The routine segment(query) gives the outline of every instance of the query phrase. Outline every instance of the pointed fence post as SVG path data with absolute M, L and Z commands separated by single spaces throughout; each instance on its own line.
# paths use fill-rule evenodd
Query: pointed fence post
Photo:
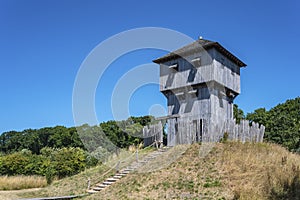
M 116 166 L 116 172 L 119 173 L 119 170 L 120 160 L 119 160 Z
M 87 189 L 90 190 L 90 178 L 88 178 L 87 185 Z
M 264 134 L 265 130 L 265 126 L 261 125 L 259 131 L 259 135 L 260 139 L 259 137 L 259 142 L 263 142 Z

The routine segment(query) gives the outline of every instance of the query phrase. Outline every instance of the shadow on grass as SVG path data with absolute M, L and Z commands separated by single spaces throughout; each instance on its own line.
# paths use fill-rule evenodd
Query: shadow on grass
M 300 200 L 300 178 L 299 173 L 296 173 L 296 174 L 290 183 L 288 180 L 287 180 L 283 182 L 281 187 L 279 188 L 272 188 L 269 198 L 269 199 L 276 200 Z

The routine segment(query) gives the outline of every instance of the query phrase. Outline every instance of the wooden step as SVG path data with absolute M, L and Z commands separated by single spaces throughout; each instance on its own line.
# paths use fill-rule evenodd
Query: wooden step
M 116 176 L 123 176 L 121 177 L 128 175 L 123 173 L 119 172 L 121 173 L 117 173 Z
M 91 190 L 87 190 L 87 193 L 92 194 L 97 193 L 99 191 Z
M 105 181 L 101 183 L 105 185 L 110 185 L 114 183 L 114 182 Z
M 106 181 L 109 182 L 115 182 L 119 179 L 111 178 L 107 178 Z
M 100 191 L 105 188 L 97 187 L 93 187 L 92 189 L 95 191 Z
M 90 190 L 87 190 L 87 193 L 91 194 L 96 193 L 102 190 L 111 185 L 117 181 L 124 176 L 125 176 L 136 169 L 146 164 L 150 161 L 158 157 L 168 150 L 167 148 L 163 148 L 165 149 L 160 149 L 155 152 L 154 152 L 147 156 L 142 160 L 137 162 L 132 163 L 131 165 L 124 169 L 120 170 L 120 172 L 116 174 L 112 177 L 107 179 L 101 183 L 95 184 L 97 185 Z
M 104 188 L 108 186 L 109 185 L 105 185 L 101 183 L 95 185 L 100 188 Z

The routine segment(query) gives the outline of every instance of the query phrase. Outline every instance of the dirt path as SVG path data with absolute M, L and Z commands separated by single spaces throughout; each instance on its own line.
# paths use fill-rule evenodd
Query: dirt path
M 40 188 L 34 188 L 30 189 L 18 190 L 0 191 L 0 200 L 15 200 L 20 198 L 21 197 L 17 194 L 20 194 L 26 192 L 36 191 L 42 189 Z

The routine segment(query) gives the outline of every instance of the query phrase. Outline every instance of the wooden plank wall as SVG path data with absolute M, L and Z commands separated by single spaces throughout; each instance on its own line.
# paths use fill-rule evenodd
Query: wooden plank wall
M 265 127 L 256 123 L 251 123 L 247 120 L 243 120 L 238 124 L 236 124 L 235 120 L 227 120 L 223 123 L 214 123 L 213 121 L 205 119 L 195 119 L 191 117 L 183 117 L 185 118 L 169 119 L 168 121 L 169 125 L 168 142 L 168 146 L 174 146 L 178 144 L 191 144 L 197 142 L 218 142 L 224 137 L 224 133 L 228 133 L 228 140 L 234 141 L 249 142 L 263 142 Z M 162 141 L 163 135 L 163 124 L 159 121 L 158 123 L 150 126 L 145 126 L 143 130 L 144 140 L 144 146 L 148 146 L 157 141 Z
M 175 89 L 202 83 L 206 83 L 211 81 L 215 81 L 222 85 L 227 87 L 240 94 L 240 76 L 234 73 L 232 74 L 230 69 L 229 69 L 216 61 L 215 60 L 212 64 L 196 68 L 192 68 L 197 71 L 195 71 L 195 76 L 193 81 L 187 83 L 190 72 L 190 70 L 180 71 L 176 71 L 174 70 L 168 74 L 160 77 L 160 91 L 169 90 L 173 90 Z
M 154 143 L 155 141 L 162 142 L 163 142 L 163 126 L 160 120 L 155 124 L 153 124 L 143 127 L 143 131 L 144 145 L 145 147 L 150 145 Z
M 240 124 L 236 124 L 235 120 L 227 120 L 224 124 L 225 128 L 225 132 L 229 133 L 228 134 L 228 139 L 235 141 L 248 142 L 263 142 L 263 139 L 265 130 L 265 126 L 261 125 L 259 127 L 259 124 L 254 122 L 251 122 L 251 123 L 247 120 L 241 120 Z

